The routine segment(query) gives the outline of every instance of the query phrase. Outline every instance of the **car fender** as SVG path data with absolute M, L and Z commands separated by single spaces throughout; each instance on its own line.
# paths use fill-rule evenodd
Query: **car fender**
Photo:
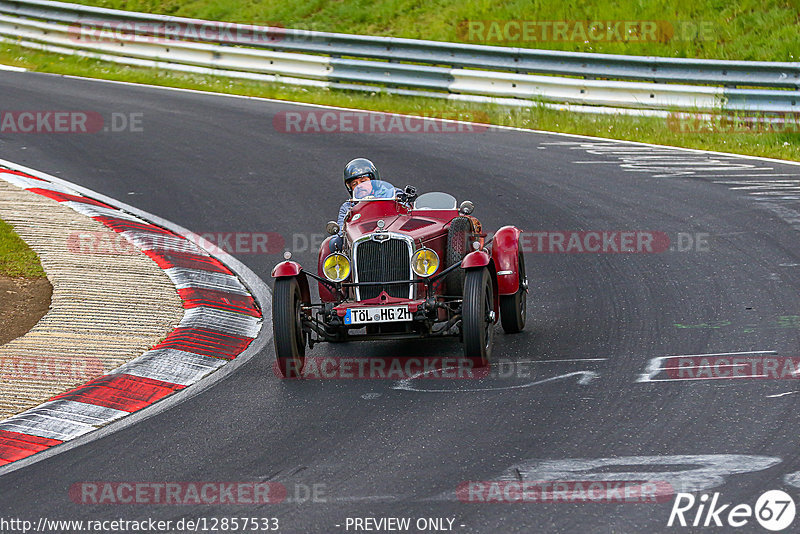
M 323 271 L 323 263 L 325 259 L 330 253 L 330 242 L 334 237 L 333 235 L 328 237 L 322 242 L 318 255 L 318 275 L 323 278 L 325 278 Z M 336 295 L 329 285 L 322 282 L 318 281 L 318 288 L 320 299 L 324 302 L 336 302 Z
M 511 295 L 516 293 L 519 288 L 519 261 L 518 257 L 519 249 L 519 238 L 522 231 L 513 226 L 506 226 L 499 229 L 495 234 L 492 243 L 492 257 L 497 271 L 498 287 L 498 293 L 501 295 Z
M 286 260 L 277 264 L 273 269 L 271 275 L 273 278 L 277 278 L 297 276 L 301 273 L 302 269 L 299 263 L 290 260 Z
M 299 263 L 293 261 L 287 260 L 276 265 L 273 269 L 271 275 L 274 279 L 296 277 L 300 288 L 301 298 L 304 303 L 311 303 L 310 292 L 307 277 L 303 271 Z
M 485 250 L 477 250 L 469 253 L 464 257 L 461 263 L 461 267 L 464 269 L 478 268 L 487 266 L 492 263 L 492 258 Z
M 492 282 L 494 298 L 494 310 L 496 318 L 499 317 L 499 294 L 498 277 L 496 273 L 495 263 L 490 255 L 485 250 L 477 250 L 467 254 L 462 261 L 461 266 L 466 270 L 470 270 L 482 268 L 488 268 Z

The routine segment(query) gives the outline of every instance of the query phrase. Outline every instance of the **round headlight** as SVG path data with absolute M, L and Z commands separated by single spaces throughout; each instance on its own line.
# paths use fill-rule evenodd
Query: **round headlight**
M 323 264 L 323 273 L 330 281 L 339 282 L 344 280 L 350 275 L 350 261 L 344 254 L 338 253 L 333 253 L 326 257 Z
M 426 248 L 422 248 L 415 253 L 412 257 L 412 269 L 418 276 L 425 277 L 433 275 L 439 267 L 439 258 L 437 254 L 434 250 Z

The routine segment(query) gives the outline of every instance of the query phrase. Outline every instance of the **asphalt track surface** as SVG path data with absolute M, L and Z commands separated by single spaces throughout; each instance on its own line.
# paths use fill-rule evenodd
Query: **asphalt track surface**
M 530 231 L 659 231 L 686 245 L 688 235 L 707 244 L 691 250 L 625 254 L 527 253 L 526 260 L 531 287 L 526 330 L 510 337 L 498 329 L 494 354 L 514 371 L 475 381 L 437 380 L 328 380 L 280 381 L 272 374 L 272 345 L 220 383 L 165 412 L 120 431 L 0 477 L 0 517 L 30 519 L 178 519 L 188 517 L 278 517 L 282 532 L 345 532 L 347 517 L 452 518 L 458 532 L 664 532 L 674 498 L 662 503 L 470 503 L 458 501 L 454 490 L 464 481 L 520 480 L 659 479 L 700 494 L 720 492 L 720 502 L 751 504 L 766 490 L 781 489 L 798 499 L 798 388 L 792 380 L 757 379 L 669 380 L 667 374 L 647 375 L 651 360 L 662 356 L 768 351 L 757 355 L 800 356 L 800 250 L 798 246 L 797 185 L 787 193 L 774 188 L 800 178 L 800 167 L 538 133 L 507 131 L 436 134 L 284 134 L 273 129 L 273 117 L 280 111 L 310 109 L 293 105 L 23 73 L 0 72 L 2 110 L 88 110 L 102 113 L 141 113 L 143 132 L 101 132 L 93 134 L 0 134 L 0 157 L 59 176 L 175 222 L 196 232 L 276 232 L 292 243 L 294 234 L 321 234 L 345 195 L 339 176 L 344 163 L 356 155 L 373 158 L 385 179 L 425 191 L 442 190 L 475 202 L 477 215 L 489 231 L 509 223 Z M 286 485 L 290 496 L 316 484 L 325 497 L 264 505 L 90 505 L 73 503 L 68 493 L 72 484 L 85 481 L 156 482 L 193 481 L 274 481 Z M 317 345 L 310 355 L 362 357 L 460 355 L 456 341 Z M 280 254 L 234 254 L 266 281 Z M 294 259 L 312 266 L 317 252 L 299 247 Z M 738 531 L 762 531 L 753 518 Z M 594 463 L 569 461 L 617 458 Z

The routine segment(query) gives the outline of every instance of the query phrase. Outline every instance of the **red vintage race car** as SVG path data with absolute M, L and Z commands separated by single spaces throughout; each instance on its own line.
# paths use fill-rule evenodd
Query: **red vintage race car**
M 512 226 L 501 227 L 490 239 L 482 230 L 480 222 L 472 216 L 473 204 L 467 200 L 458 206 L 455 198 L 447 193 L 435 192 L 418 195 L 412 186 L 400 191 L 387 182 L 372 180 L 353 189 L 353 205 L 341 229 L 335 222 L 328 223 L 327 232 L 332 235 L 321 244 L 316 275 L 288 258 L 274 267 L 273 319 L 274 339 L 278 369 L 286 378 L 302 376 L 306 348 L 322 342 L 455 336 L 462 340 L 465 357 L 485 366 L 490 362 L 495 322 L 499 319 L 506 333 L 520 332 L 525 325 L 527 286 L 523 255 L 519 248 L 520 230 Z M 308 278 L 317 280 L 320 302 L 312 302 Z M 331 253 L 330 240 L 340 235 L 341 249 Z

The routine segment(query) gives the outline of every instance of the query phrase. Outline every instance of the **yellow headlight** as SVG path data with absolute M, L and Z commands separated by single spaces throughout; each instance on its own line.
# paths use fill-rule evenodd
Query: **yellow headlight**
M 439 258 L 437 254 L 433 249 L 424 248 L 417 251 L 412 257 L 412 270 L 419 276 L 426 277 L 433 275 L 439 267 Z
M 350 270 L 350 261 L 344 254 L 338 253 L 333 253 L 324 259 L 323 268 L 323 272 L 328 279 L 335 282 L 339 282 L 344 280 L 349 276 Z

